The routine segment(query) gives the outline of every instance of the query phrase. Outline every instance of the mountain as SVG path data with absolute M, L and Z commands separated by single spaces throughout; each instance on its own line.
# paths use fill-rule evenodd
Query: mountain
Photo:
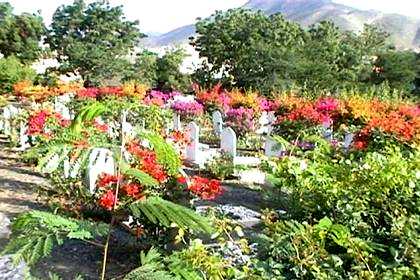
M 305 27 L 324 20 L 328 20 L 332 21 L 341 28 L 345 30 L 360 31 L 365 23 L 376 25 L 389 33 L 391 41 L 399 48 L 404 49 L 408 48 L 420 50 L 420 20 L 397 14 L 387 14 L 374 10 L 361 10 L 347 6 L 335 3 L 330 0 L 251 0 L 242 7 L 253 10 L 260 10 L 269 15 L 276 13 L 281 13 L 288 19 L 298 22 Z M 142 44 L 148 47 L 159 47 L 186 43 L 189 37 L 195 35 L 195 25 L 191 24 L 158 36 L 152 36 L 144 39 Z

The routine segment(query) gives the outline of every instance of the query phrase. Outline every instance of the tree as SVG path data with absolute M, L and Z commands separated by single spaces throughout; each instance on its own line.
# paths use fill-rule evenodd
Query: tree
M 140 82 L 145 83 L 152 87 L 166 91 L 177 90 L 183 91 L 188 90 L 190 83 L 189 77 L 180 71 L 182 63 L 187 55 L 181 47 L 177 49 L 169 50 L 160 58 L 158 54 L 145 50 L 139 53 L 133 66 L 131 73 L 126 76 L 124 80 L 136 80 Z
M 415 88 L 415 81 L 418 74 L 419 68 L 417 58 L 417 54 L 412 51 L 400 51 L 390 50 L 392 51 L 385 52 L 379 55 L 375 63 L 375 67 L 376 71 L 373 72 L 373 79 L 374 83 L 379 84 L 387 81 L 391 87 L 405 92 L 410 94 Z
M 34 70 L 28 66 L 23 64 L 16 58 L 12 56 L 8 56 L 10 57 L 0 59 L 0 94 L 13 92 L 13 85 L 18 82 L 23 80 L 27 80 L 34 81 L 36 74 Z
M 155 88 L 157 84 L 157 62 L 159 58 L 158 54 L 157 54 L 146 49 L 137 54 L 135 61 L 130 72 L 125 76 L 124 80 L 135 80 L 141 83 L 143 83 Z
M 369 80 L 375 54 L 385 48 L 386 34 L 374 27 L 366 25 L 362 33 L 344 32 L 330 22 L 321 22 L 305 30 L 296 23 L 287 20 L 279 14 L 267 16 L 261 12 L 255 12 L 248 10 L 237 9 L 224 12 L 217 12 L 211 17 L 197 22 L 196 27 L 198 36 L 191 39 L 191 43 L 204 61 L 201 67 L 192 76 L 201 83 L 207 84 L 217 82 L 214 78 L 218 76 L 225 87 L 255 88 L 267 94 L 272 91 L 291 87 L 295 85 L 311 89 L 328 90 L 332 91 L 344 87 L 357 87 Z
M 200 57 L 205 59 L 204 66 L 197 71 L 198 76 L 210 78 L 204 72 L 214 75 L 220 75 L 225 86 L 252 87 L 269 88 L 271 84 L 284 80 L 291 81 L 293 71 L 288 68 L 294 68 L 293 60 L 298 49 L 302 47 L 304 33 L 298 24 L 286 20 L 280 15 L 266 16 L 261 12 L 256 12 L 240 9 L 236 9 L 225 12 L 218 12 L 210 18 L 199 21 L 196 26 L 198 36 L 191 39 L 191 43 L 199 53 Z
M 108 1 L 99 1 L 86 5 L 83 0 L 75 0 L 73 4 L 59 7 L 54 14 L 50 32 L 46 40 L 49 44 L 51 49 L 56 53 L 60 66 L 58 69 L 60 73 L 72 73 L 80 75 L 86 84 L 105 84 L 115 81 L 119 81 L 130 67 L 128 56 L 134 49 L 142 35 L 137 27 L 138 22 L 125 20 L 123 13 L 122 6 L 111 7 Z
M 183 49 L 179 48 L 166 52 L 162 57 L 157 60 L 157 87 L 163 90 L 174 90 L 187 91 L 190 84 L 189 76 L 183 73 L 182 73 L 180 69 L 183 62 L 187 55 Z
M 22 62 L 27 63 L 32 62 L 38 59 L 43 51 L 40 42 L 46 30 L 41 16 L 37 14 L 22 13 L 21 15 L 13 15 L 13 7 L 7 2 L 2 2 L 0 5 L 0 52 L 5 57 L 14 56 Z

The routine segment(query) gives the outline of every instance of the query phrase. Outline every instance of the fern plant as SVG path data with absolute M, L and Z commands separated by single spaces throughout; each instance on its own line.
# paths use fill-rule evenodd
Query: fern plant
M 21 260 L 25 260 L 29 264 L 34 264 L 40 259 L 49 255 L 54 246 L 62 244 L 67 239 L 90 240 L 108 234 L 108 226 L 103 223 L 94 223 L 87 221 L 82 221 L 61 216 L 46 212 L 38 211 L 31 211 L 17 217 L 13 222 L 11 227 L 12 231 L 12 239 L 7 245 L 2 253 L 13 253 L 13 263 L 18 264 Z
M 149 197 L 149 198 L 132 203 L 129 207 L 133 216 L 138 217 L 146 216 L 148 220 L 157 225 L 161 225 L 167 227 L 176 226 L 185 230 L 189 229 L 198 232 L 212 233 L 212 228 L 208 219 L 198 214 L 192 210 L 183 206 L 163 199 L 159 197 Z

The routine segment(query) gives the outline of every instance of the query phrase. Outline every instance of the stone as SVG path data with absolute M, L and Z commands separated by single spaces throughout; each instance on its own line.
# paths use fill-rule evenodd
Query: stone
M 98 178 L 102 173 L 106 173 L 111 175 L 115 174 L 115 166 L 112 152 L 110 150 L 102 148 L 94 148 L 89 156 L 89 161 L 87 171 L 87 181 L 90 193 L 94 193 L 96 189 L 96 182 Z
M 19 136 L 19 143 L 20 147 L 18 147 L 22 150 L 24 150 L 30 147 L 29 141 L 29 137 L 27 134 L 27 125 L 23 122 L 20 123 Z
M 212 114 L 213 130 L 215 134 L 219 136 L 222 132 L 223 128 L 223 121 L 221 112 L 216 110 Z
M 220 147 L 223 153 L 224 152 L 230 154 L 233 158 L 236 157 L 237 141 L 237 139 L 236 134 L 232 128 L 228 127 L 227 127 L 222 131 L 221 136 L 221 140 Z
M 348 150 L 350 147 L 353 141 L 354 137 L 354 133 L 346 133 L 344 139 L 344 143 L 343 145 L 344 149 Z
M 279 143 L 269 136 L 267 136 L 265 141 L 264 146 L 265 156 L 268 157 L 277 157 L 281 156 L 282 152 L 283 152 L 281 148 L 280 146 L 279 148 Z
M 333 139 L 333 132 L 331 123 L 328 121 L 327 121 L 322 124 L 322 125 L 324 129 L 323 137 L 328 141 L 331 142 Z
M 0 239 L 8 239 L 10 235 L 10 229 L 9 227 L 11 222 L 10 221 L 8 217 L 4 214 L 0 212 Z
M 179 114 L 174 114 L 173 119 L 173 129 L 175 130 L 180 131 L 182 130 L 182 126 L 181 119 Z
M 186 159 L 189 161 L 193 163 L 197 163 L 199 156 L 199 128 L 197 124 L 193 122 L 190 122 L 187 127 L 187 131 L 189 140 L 189 144 L 186 149 Z
M 13 264 L 11 255 L 2 255 L 4 256 L 0 256 L 0 280 L 21 280 L 25 279 L 25 273 L 28 269 L 26 264 L 22 261 L 16 266 Z
M 238 176 L 239 176 L 239 180 L 241 183 L 248 184 L 259 184 L 261 185 L 265 183 L 266 179 L 266 174 L 260 170 L 255 168 L 254 169 L 250 169 L 239 171 Z
M 48 173 L 50 173 L 56 170 L 59 166 L 59 160 L 60 158 L 58 154 L 54 154 L 49 160 L 45 167 L 44 166 L 43 172 Z

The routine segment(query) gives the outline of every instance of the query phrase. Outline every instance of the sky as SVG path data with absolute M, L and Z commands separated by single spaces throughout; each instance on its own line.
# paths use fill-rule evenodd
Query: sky
M 205 17 L 210 15 L 216 10 L 224 10 L 241 6 L 247 2 L 247 0 L 110 0 L 112 5 L 123 5 L 127 18 L 131 20 L 139 20 L 140 30 L 145 33 L 164 33 L 185 25 L 194 23 L 197 17 Z M 388 13 L 398 13 L 414 17 L 420 18 L 420 0 L 333 0 L 333 2 L 339 3 L 361 9 L 373 9 L 382 11 Z M 15 13 L 28 12 L 35 12 L 41 9 L 41 13 L 47 25 L 51 22 L 52 15 L 58 6 L 65 4 L 70 4 L 74 0 L 8 0 L 15 9 Z

